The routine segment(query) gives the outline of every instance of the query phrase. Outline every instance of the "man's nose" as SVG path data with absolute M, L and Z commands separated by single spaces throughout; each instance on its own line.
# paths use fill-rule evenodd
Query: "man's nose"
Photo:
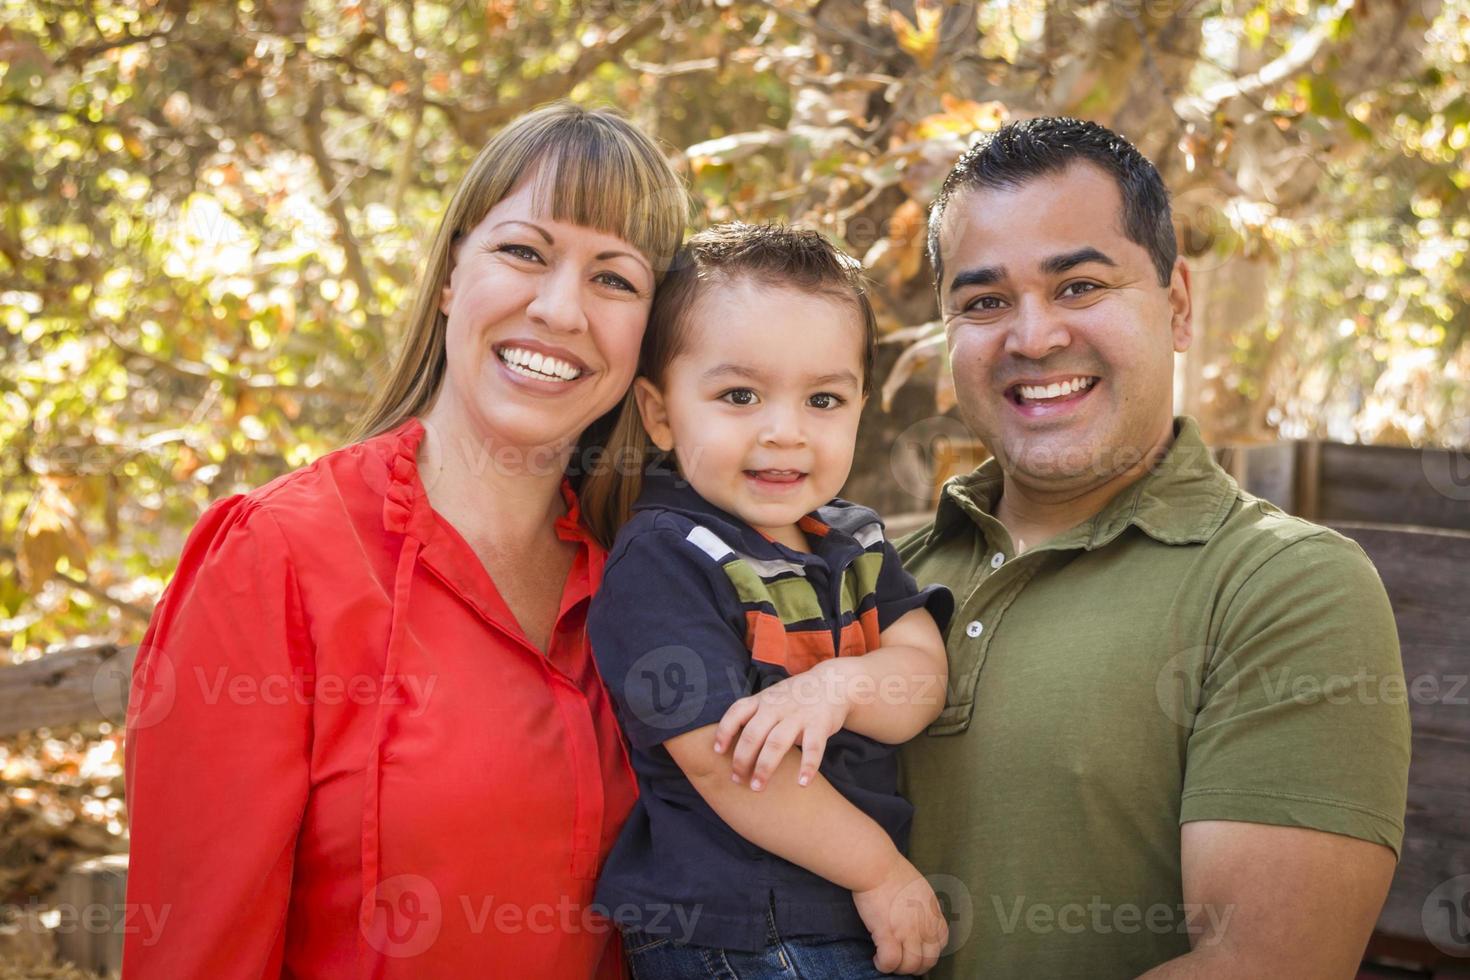
M 527 308 L 527 315 L 534 322 L 544 326 L 549 331 L 559 333 L 575 333 L 585 330 L 588 324 L 583 298 L 581 277 L 575 269 L 568 267 L 551 270 L 541 278 L 536 294 Z
M 1044 302 L 1024 297 L 1018 304 L 1015 313 L 1010 319 L 1005 341 L 1005 352 L 1015 357 L 1033 360 L 1040 360 L 1070 344 L 1070 334 L 1062 318 Z

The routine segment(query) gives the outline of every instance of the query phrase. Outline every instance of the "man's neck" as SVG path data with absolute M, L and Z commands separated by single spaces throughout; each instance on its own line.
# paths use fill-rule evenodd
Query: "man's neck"
M 1007 529 L 1018 554 L 1037 547 L 1094 517 L 1117 496 L 1146 475 L 1167 455 L 1174 438 L 1172 418 L 1162 437 L 1135 464 L 1122 471 L 1107 475 L 1102 481 L 1081 485 L 1048 486 L 1018 479 L 1009 472 L 1004 473 L 1001 497 L 995 506 L 995 516 Z

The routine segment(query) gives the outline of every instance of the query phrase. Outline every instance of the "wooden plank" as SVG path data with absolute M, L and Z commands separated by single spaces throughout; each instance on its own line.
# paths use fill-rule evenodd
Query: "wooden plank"
M 125 929 L 149 931 L 158 929 L 159 923 L 128 907 L 126 900 L 127 855 L 112 855 L 83 862 L 69 869 L 57 884 L 52 904 L 60 917 L 55 931 L 57 955 L 60 960 L 103 975 L 108 975 L 121 970 Z
M 89 721 L 109 720 L 118 725 L 124 721 L 130 677 L 136 646 L 104 644 L 65 649 L 16 665 L 0 668 L 0 737 L 44 727 L 55 727 Z
M 1425 943 L 1437 937 L 1443 954 L 1447 934 L 1435 914 L 1439 906 L 1431 894 L 1470 871 L 1470 727 L 1470 581 L 1470 533 L 1362 524 L 1335 524 L 1334 528 L 1356 540 L 1374 561 L 1392 603 L 1399 632 L 1413 731 L 1413 743 L 1403 852 L 1377 929 L 1380 937 Z M 1452 951 L 1458 955 L 1470 954 L 1469 946 Z
M 1470 459 L 1466 453 L 1443 450 L 1327 443 L 1320 446 L 1319 519 L 1325 522 L 1368 522 L 1470 531 Z

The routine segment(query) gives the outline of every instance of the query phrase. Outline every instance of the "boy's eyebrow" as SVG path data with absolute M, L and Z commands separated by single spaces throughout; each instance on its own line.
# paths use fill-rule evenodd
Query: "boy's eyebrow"
M 755 381 L 763 380 L 765 376 L 762 372 L 750 366 L 729 362 L 715 365 L 701 374 L 701 380 L 711 380 L 725 376 L 734 376 Z M 858 378 L 851 370 L 838 371 L 811 377 L 807 380 L 810 385 L 819 386 L 847 383 L 857 387 L 860 383 Z
M 725 362 L 708 369 L 700 376 L 704 380 L 709 380 L 720 376 L 731 375 L 757 381 L 763 377 L 761 373 L 753 368 L 740 364 Z

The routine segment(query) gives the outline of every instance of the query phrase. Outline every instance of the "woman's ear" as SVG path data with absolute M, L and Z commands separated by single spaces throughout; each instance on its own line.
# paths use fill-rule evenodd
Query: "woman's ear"
M 457 259 L 463 234 L 457 234 L 452 238 L 449 249 L 448 265 L 440 295 L 439 310 L 448 318 L 452 297 L 452 277 L 457 264 Z
M 639 377 L 634 380 L 634 394 L 643 426 L 653 442 L 660 450 L 667 452 L 673 449 L 673 439 L 666 406 L 663 395 L 654 384 L 644 377 Z

